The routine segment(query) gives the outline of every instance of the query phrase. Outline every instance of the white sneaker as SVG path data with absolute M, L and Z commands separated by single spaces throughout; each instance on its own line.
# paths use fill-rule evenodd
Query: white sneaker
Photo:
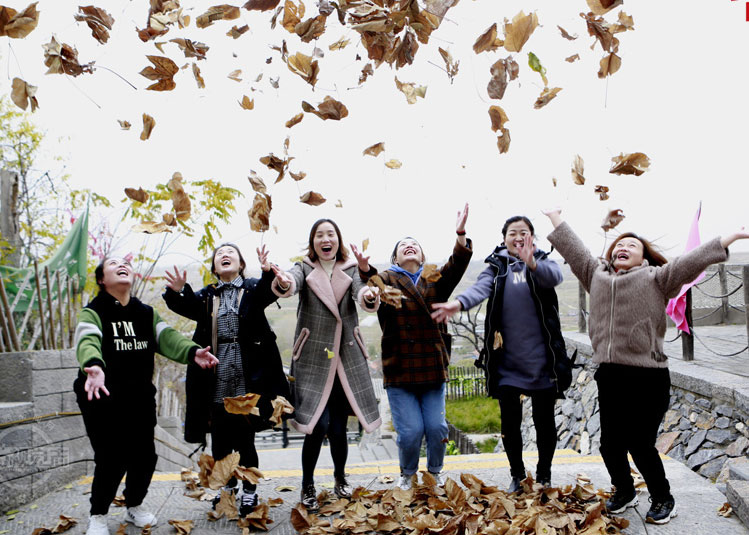
M 437 486 L 443 487 L 445 485 L 446 481 L 446 476 L 443 471 L 441 471 L 437 473 L 429 472 L 434 478 L 435 478 Z
M 152 513 L 144 509 L 142 505 L 128 508 L 125 517 L 125 521 L 133 524 L 138 527 L 143 527 L 147 525 L 154 526 L 156 525 L 158 521 L 156 516 Z
M 405 491 L 409 490 L 413 487 L 411 482 L 412 476 L 410 475 L 406 475 L 401 473 L 398 480 L 397 487 Z
M 89 521 L 88 528 L 85 535 L 110 535 L 108 528 L 106 515 L 91 515 Z

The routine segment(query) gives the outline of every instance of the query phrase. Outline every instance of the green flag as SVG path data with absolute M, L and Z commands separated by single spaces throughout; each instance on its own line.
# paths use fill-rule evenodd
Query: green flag
M 61 246 L 51 258 L 39 265 L 39 273 L 42 280 L 44 267 L 47 266 L 51 275 L 60 270 L 62 275 L 67 274 L 73 277 L 77 276 L 82 285 L 85 280 L 87 272 L 88 210 L 88 205 L 81 216 L 75 221 Z M 0 273 L 3 279 L 10 304 L 16 303 L 14 312 L 26 312 L 36 287 L 35 276 L 33 266 L 21 269 L 4 266 L 0 266 Z M 67 289 L 64 284 L 61 290 L 62 295 L 66 293 Z M 43 296 L 46 297 L 46 291 L 42 290 Z

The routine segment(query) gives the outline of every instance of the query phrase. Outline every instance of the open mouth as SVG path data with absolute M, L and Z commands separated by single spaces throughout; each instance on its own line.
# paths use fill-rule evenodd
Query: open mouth
M 616 259 L 619 260 L 625 260 L 629 259 L 629 257 L 628 253 L 624 252 L 623 252 L 616 254 Z
M 416 249 L 412 247 L 406 247 L 403 252 L 404 255 L 414 254 L 418 254 L 416 252 Z
M 223 259 L 220 265 L 224 267 L 227 267 L 231 265 L 231 260 L 227 259 Z
M 119 268 L 116 273 L 118 276 L 123 275 L 128 276 L 129 274 L 128 270 L 124 268 Z
M 332 250 L 333 249 L 331 245 L 322 245 L 321 248 L 322 252 L 325 253 L 330 253 Z

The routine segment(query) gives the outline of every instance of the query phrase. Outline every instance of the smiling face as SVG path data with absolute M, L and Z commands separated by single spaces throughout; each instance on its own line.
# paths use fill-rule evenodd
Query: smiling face
M 329 222 L 323 222 L 317 226 L 314 233 L 313 240 L 313 245 L 314 251 L 318 258 L 327 261 L 336 259 L 339 247 L 339 240 L 335 227 Z
M 625 237 L 618 240 L 615 244 L 611 253 L 611 261 L 616 271 L 630 269 L 634 267 L 639 266 L 643 263 L 644 255 L 644 250 L 643 243 L 638 239 L 631 237 Z
M 513 256 L 518 257 L 524 246 L 524 240 L 529 236 L 533 236 L 533 232 L 525 221 L 519 220 L 508 225 L 504 238 L 504 242 L 507 248 L 508 253 Z
M 419 243 L 414 238 L 406 238 L 397 243 L 395 255 L 395 263 L 405 269 L 409 269 L 406 264 L 415 264 L 417 267 L 424 262 L 424 255 Z
M 244 267 L 239 252 L 235 247 L 228 245 L 223 245 L 218 248 L 215 253 L 213 259 L 213 272 L 221 281 L 230 282 L 236 278 Z
M 132 286 L 134 279 L 134 273 L 130 262 L 122 258 L 116 257 L 110 257 L 105 260 L 103 264 L 102 275 L 97 281 L 102 288 L 108 291 Z

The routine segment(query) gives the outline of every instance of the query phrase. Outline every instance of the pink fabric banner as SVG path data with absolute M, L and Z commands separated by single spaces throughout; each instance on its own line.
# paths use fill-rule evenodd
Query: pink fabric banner
M 689 326 L 686 320 L 686 294 L 689 289 L 700 281 L 705 277 L 705 272 L 702 272 L 695 280 L 683 286 L 677 296 L 669 301 L 666 308 L 666 312 L 674 322 L 677 328 L 689 334 L 690 334 Z M 701 213 L 701 202 L 692 223 L 686 245 L 685 252 L 688 252 L 701 244 L 699 232 L 699 220 Z

